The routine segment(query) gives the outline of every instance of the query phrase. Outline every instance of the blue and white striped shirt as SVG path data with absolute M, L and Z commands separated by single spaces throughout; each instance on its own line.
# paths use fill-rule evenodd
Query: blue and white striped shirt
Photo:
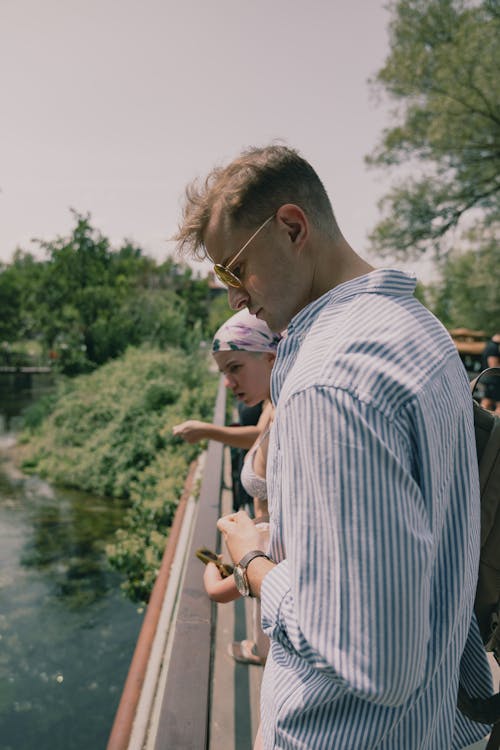
M 272 643 L 262 685 L 261 710 L 265 749 L 443 750 L 461 748 L 486 735 L 488 728 L 470 722 L 455 711 L 460 659 L 467 641 L 465 664 L 475 664 L 468 685 L 482 695 L 491 692 L 491 677 L 472 612 L 479 554 L 479 495 L 471 400 L 467 377 L 451 339 L 440 323 L 413 297 L 415 279 L 397 270 L 379 270 L 336 287 L 296 315 L 279 347 L 272 379 L 272 397 L 277 406 L 269 451 L 267 476 L 271 519 L 270 555 L 280 563 L 265 577 L 262 587 L 262 624 Z

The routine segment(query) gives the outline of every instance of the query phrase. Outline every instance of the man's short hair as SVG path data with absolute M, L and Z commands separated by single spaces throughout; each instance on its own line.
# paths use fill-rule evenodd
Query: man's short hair
M 262 148 L 249 148 L 227 166 L 214 168 L 203 183 L 195 181 L 187 186 L 182 222 L 174 238 L 178 243 L 179 252 L 192 255 L 201 259 L 205 258 L 204 237 L 214 206 L 220 205 L 232 224 L 239 226 L 252 227 L 262 222 L 278 210 L 280 206 L 289 203 L 299 205 L 313 226 L 326 235 L 336 238 L 339 232 L 330 201 L 322 183 L 312 166 L 293 149 L 280 145 L 272 145 Z

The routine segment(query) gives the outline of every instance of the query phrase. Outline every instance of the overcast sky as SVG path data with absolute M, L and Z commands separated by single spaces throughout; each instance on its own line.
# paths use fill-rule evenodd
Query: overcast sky
M 2 72 L 0 131 L 0 260 L 9 261 L 16 246 L 37 253 L 32 237 L 48 239 L 69 233 L 73 223 L 69 208 L 91 213 L 93 224 L 117 245 L 125 238 L 134 239 L 146 253 L 162 260 L 174 250 L 168 239 L 176 230 L 185 183 L 237 155 L 242 148 L 278 139 L 297 148 L 316 168 L 330 195 L 340 225 L 348 241 L 362 254 L 367 254 L 367 235 L 378 219 L 377 201 L 388 188 L 390 176 L 366 168 L 364 160 L 390 121 L 389 102 L 377 103 L 368 81 L 382 65 L 388 53 L 388 12 L 378 0 L 107 0 L 0 0 L 0 68 Z

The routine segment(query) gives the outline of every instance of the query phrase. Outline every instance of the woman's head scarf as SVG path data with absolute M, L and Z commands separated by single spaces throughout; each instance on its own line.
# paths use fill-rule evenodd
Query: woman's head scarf
M 212 344 L 212 352 L 238 350 L 252 352 L 276 352 L 281 336 L 272 332 L 265 322 L 252 315 L 244 308 L 223 323 L 214 336 Z

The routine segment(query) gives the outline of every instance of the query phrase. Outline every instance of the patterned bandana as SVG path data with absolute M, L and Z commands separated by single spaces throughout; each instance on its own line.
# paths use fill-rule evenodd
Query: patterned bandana
M 212 352 L 238 350 L 252 352 L 275 352 L 281 337 L 271 332 L 266 323 L 251 315 L 246 308 L 234 315 L 225 322 L 214 335 L 212 346 Z

